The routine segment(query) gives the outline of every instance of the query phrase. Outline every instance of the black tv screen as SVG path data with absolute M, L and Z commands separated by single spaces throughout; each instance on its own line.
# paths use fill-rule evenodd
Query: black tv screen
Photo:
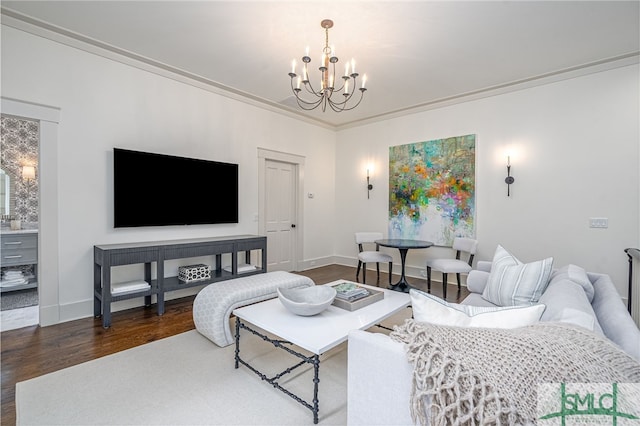
M 236 164 L 143 152 L 114 148 L 114 228 L 127 227 L 238 223 L 238 165 Z

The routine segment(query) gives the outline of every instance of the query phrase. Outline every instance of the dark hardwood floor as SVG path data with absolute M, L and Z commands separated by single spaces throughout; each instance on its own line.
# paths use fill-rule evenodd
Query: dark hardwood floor
M 2 332 L 0 336 L 1 342 L 1 425 L 14 425 L 16 421 L 15 404 L 15 387 L 16 383 L 101 357 L 194 329 L 192 314 L 192 306 L 195 295 L 166 302 L 166 313 L 162 316 L 156 316 L 155 305 L 149 308 L 140 307 L 113 313 L 112 326 L 108 329 L 103 329 L 100 319 L 87 318 L 46 327 L 33 326 Z M 340 279 L 355 280 L 355 268 L 337 265 L 331 265 L 299 273 L 313 279 L 316 284 L 323 284 Z M 456 286 L 451 286 L 448 292 L 448 301 L 455 302 L 463 299 L 469 294 L 464 286 L 459 294 Z M 426 279 L 408 277 L 409 282 L 415 287 L 426 291 Z M 368 271 L 368 284 L 376 285 L 376 271 Z M 382 272 L 378 285 L 388 287 L 388 275 Z M 442 297 L 442 289 L 439 283 L 432 288 L 432 294 Z M 392 280 L 397 281 L 400 277 L 394 276 Z

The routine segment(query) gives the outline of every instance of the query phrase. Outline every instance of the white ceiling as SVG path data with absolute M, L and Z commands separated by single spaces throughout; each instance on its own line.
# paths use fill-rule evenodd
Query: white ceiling
M 420 1 L 402 2 L 356 1 L 292 2 L 258 1 L 2 1 L 3 17 L 36 22 L 26 16 L 109 45 L 112 50 L 122 50 L 151 62 L 195 76 L 214 87 L 227 89 L 235 96 L 246 96 L 248 100 L 287 110 L 301 111 L 288 105 L 291 95 L 289 73 L 293 57 L 299 62 L 306 46 L 310 46 L 314 71 L 324 42 L 324 31 L 320 26 L 321 19 L 330 18 L 336 23 L 329 33 L 330 44 L 334 44 L 341 62 L 354 56 L 358 73 L 367 73 L 367 92 L 361 105 L 350 112 L 314 111 L 303 114 L 325 125 L 343 127 L 366 121 L 424 109 L 470 96 L 488 95 L 496 90 L 569 76 L 568 72 L 588 72 L 604 66 L 638 61 L 640 46 L 640 1 Z

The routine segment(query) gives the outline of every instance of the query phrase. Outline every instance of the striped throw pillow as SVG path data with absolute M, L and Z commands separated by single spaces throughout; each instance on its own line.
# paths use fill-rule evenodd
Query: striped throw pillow
M 521 262 L 499 244 L 495 252 L 491 271 L 481 298 L 499 306 L 509 306 L 530 305 L 536 303 L 548 285 L 550 276 L 552 271 L 553 261 L 552 257 L 526 264 Z

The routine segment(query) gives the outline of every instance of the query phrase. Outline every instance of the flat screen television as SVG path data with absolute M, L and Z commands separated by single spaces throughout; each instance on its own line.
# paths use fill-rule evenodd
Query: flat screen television
M 114 228 L 130 227 L 236 223 L 238 223 L 238 165 L 236 164 L 114 148 Z

